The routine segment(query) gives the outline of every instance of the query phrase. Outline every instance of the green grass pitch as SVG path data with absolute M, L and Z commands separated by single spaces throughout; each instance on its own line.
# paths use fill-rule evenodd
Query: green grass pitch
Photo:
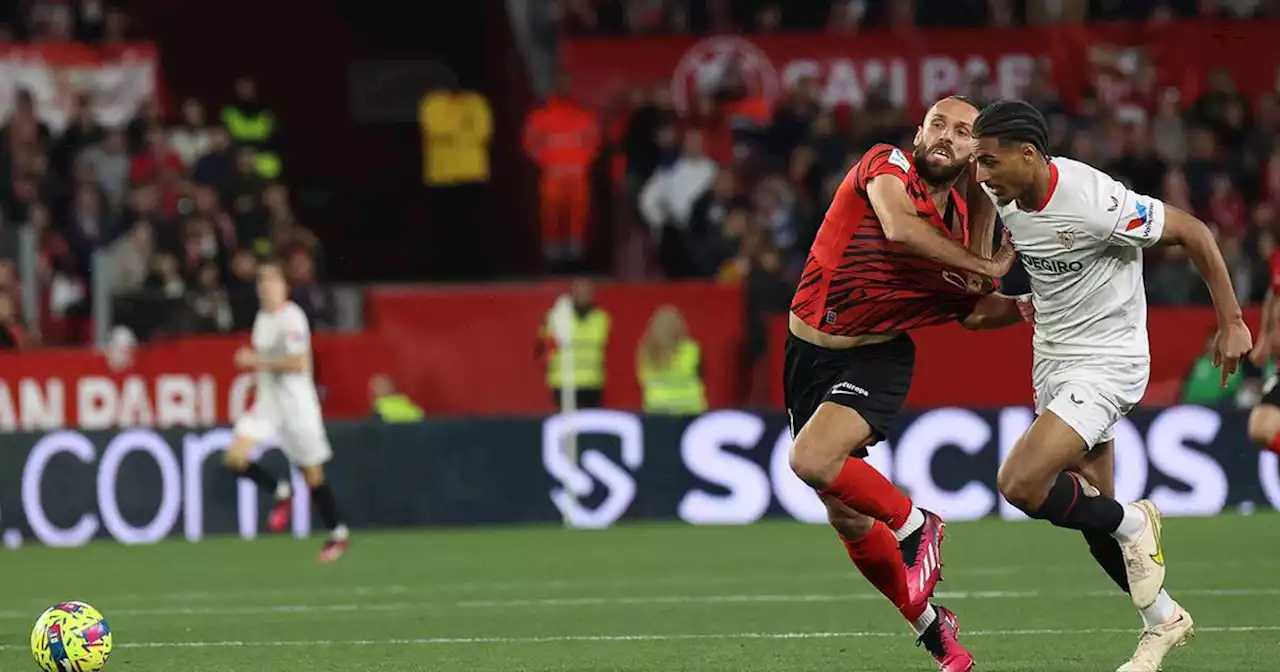
M 314 562 L 319 540 L 263 539 L 253 542 L 228 539 L 138 547 L 102 543 L 73 551 L 28 547 L 0 555 L 0 671 L 35 670 L 26 644 L 34 619 L 48 604 L 71 599 L 86 600 L 104 612 L 113 627 L 116 648 L 107 669 L 123 672 L 306 670 L 576 671 L 930 671 L 936 669 L 891 607 L 856 574 L 830 528 L 778 522 L 746 527 L 695 528 L 682 525 L 631 525 L 603 531 L 573 531 L 547 528 L 356 534 L 350 554 L 333 566 Z M 981 670 L 1019 672 L 1110 671 L 1128 658 L 1141 623 L 1127 598 L 1109 585 L 1078 534 L 1037 523 L 988 521 L 950 526 L 939 601 L 956 610 Z M 1194 615 L 1199 635 L 1168 659 L 1165 672 L 1280 670 L 1280 515 L 1166 520 L 1169 589 Z

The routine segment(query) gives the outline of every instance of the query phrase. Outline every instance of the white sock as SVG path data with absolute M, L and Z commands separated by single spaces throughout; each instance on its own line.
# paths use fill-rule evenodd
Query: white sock
M 910 624 L 917 637 L 921 636 L 936 620 L 937 614 L 934 607 L 931 603 L 922 615 Z
M 900 542 L 922 527 L 925 520 L 922 511 L 914 505 L 909 515 L 903 526 L 893 531 L 896 540 Z
M 282 501 L 290 498 L 292 494 L 291 484 L 286 480 L 280 480 L 277 485 L 275 496 L 278 501 Z
M 1164 623 L 1172 619 L 1176 608 L 1176 604 L 1166 591 L 1162 589 L 1158 594 L 1154 602 L 1149 606 L 1141 610 L 1141 613 L 1145 627 L 1150 628 Z
M 346 541 L 349 537 L 349 528 L 344 524 L 339 524 L 331 531 L 330 538 L 335 541 Z
M 1147 523 L 1146 515 L 1139 507 L 1127 504 L 1124 508 L 1124 516 L 1119 526 L 1112 536 L 1123 544 L 1130 543 L 1142 533 Z

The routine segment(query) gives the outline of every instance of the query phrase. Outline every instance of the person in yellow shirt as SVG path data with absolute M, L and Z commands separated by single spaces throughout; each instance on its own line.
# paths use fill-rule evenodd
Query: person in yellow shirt
M 424 158 L 423 180 L 426 185 L 436 187 L 488 182 L 490 175 L 489 145 L 493 134 L 493 122 L 491 109 L 485 97 L 478 92 L 456 89 L 437 89 L 427 93 L 421 100 L 419 108 L 419 122 L 422 133 Z
M 684 416 L 698 415 L 705 412 L 708 406 L 703 378 L 700 345 L 689 336 L 687 326 L 681 312 L 674 305 L 664 305 L 654 313 L 637 350 L 637 373 L 643 392 L 643 409 L 646 414 Z

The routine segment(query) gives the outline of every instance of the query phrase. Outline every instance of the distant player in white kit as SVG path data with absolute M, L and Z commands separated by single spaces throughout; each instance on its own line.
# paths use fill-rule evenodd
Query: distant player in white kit
M 1192 617 L 1164 591 L 1165 567 L 1159 510 L 1148 500 L 1122 506 L 1114 498 L 1113 425 L 1142 399 L 1148 382 L 1150 361 L 1141 250 L 1156 243 L 1182 245 L 1209 287 L 1218 316 L 1215 360 L 1227 377 L 1251 348 L 1251 337 L 1234 294 L 1226 265 L 1208 228 L 1196 218 L 1134 191 L 1082 162 L 1047 156 L 1048 132 L 1044 118 L 1033 106 L 1021 101 L 1000 101 L 985 108 L 975 122 L 977 177 L 991 197 L 1030 277 L 1035 326 L 1033 380 L 1037 418 L 999 469 L 998 487 L 1006 499 L 1031 517 L 1083 532 L 1094 558 L 1140 610 L 1145 625 L 1134 655 L 1117 672 L 1156 672 L 1169 651 L 1192 634 Z
M 334 496 L 325 479 L 324 466 L 333 456 L 324 426 L 319 398 L 312 376 L 312 353 L 308 320 L 303 310 L 288 299 L 289 289 L 280 266 L 275 263 L 263 263 L 259 268 L 258 289 L 260 308 L 253 327 L 251 348 L 241 348 L 234 357 L 237 367 L 257 371 L 254 405 L 236 422 L 233 441 L 226 454 L 227 466 L 241 477 L 249 478 L 276 498 L 276 504 L 269 516 L 269 528 L 274 532 L 282 532 L 290 522 L 292 491 L 288 477 L 277 480 L 261 465 L 249 459 L 255 445 L 270 438 L 278 438 L 281 448 L 291 463 L 300 468 L 310 489 L 311 499 L 330 535 L 319 556 L 321 563 L 337 560 L 349 548 L 349 530 L 339 517 Z

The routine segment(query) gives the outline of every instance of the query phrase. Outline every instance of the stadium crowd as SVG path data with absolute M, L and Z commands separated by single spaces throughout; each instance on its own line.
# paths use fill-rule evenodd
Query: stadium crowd
M 884 92 L 872 93 L 863 109 L 823 109 L 815 81 L 801 79 L 770 110 L 754 111 L 747 88 L 730 75 L 681 118 L 673 107 L 668 82 L 637 82 L 629 97 L 603 124 L 613 130 L 611 151 L 625 158 L 625 177 L 620 182 L 633 216 L 650 230 L 662 271 L 669 277 L 709 277 L 767 285 L 752 273 L 762 269 L 790 284 L 798 272 L 836 186 L 865 149 L 880 141 L 909 147 L 918 121 L 894 106 Z M 1193 212 L 1214 226 L 1230 259 L 1241 298 L 1256 303 L 1266 293 L 1269 257 L 1275 249 L 1280 185 L 1280 89 L 1251 100 L 1236 92 L 1228 72 L 1211 72 L 1207 90 L 1198 100 L 1180 100 L 1178 90 L 1160 86 L 1151 63 L 1099 52 L 1092 59 L 1094 87 L 1074 110 L 1064 105 L 1046 66 L 1034 74 L 1022 95 L 1040 107 L 1052 122 L 1054 152 L 1098 165 L 1136 188 Z M 1205 303 L 1208 297 L 1187 259 L 1175 251 L 1149 254 L 1149 290 L 1153 304 Z M 982 101 L 993 97 L 990 82 L 977 78 L 963 92 Z M 1009 281 L 1018 286 L 1025 281 L 1016 269 Z M 769 292 L 782 301 L 787 292 Z
M 1280 4 L 1272 0 L 790 0 L 781 3 L 776 0 L 564 0 L 560 5 L 563 28 L 568 35 L 628 35 L 675 33 L 746 32 L 763 33 L 824 30 L 848 34 L 861 29 L 902 29 L 914 27 L 1011 27 L 1070 21 L 1118 21 L 1165 20 L 1203 16 L 1244 19 L 1280 16 Z
M 603 154 L 623 166 L 611 176 L 623 206 L 610 214 L 648 238 L 654 265 L 670 278 L 708 278 L 745 283 L 748 308 L 747 366 L 761 365 L 769 317 L 784 313 L 807 252 L 837 185 L 865 150 L 880 141 L 909 148 L 919 120 L 893 104 L 886 88 L 871 90 L 862 109 L 823 107 L 818 81 L 800 78 L 768 108 L 731 67 L 714 90 L 704 91 L 683 117 L 672 103 L 671 81 L 639 81 L 602 116 Z M 1077 106 L 1066 105 L 1045 62 L 1033 74 L 1021 95 L 1043 110 L 1051 123 L 1053 152 L 1095 164 L 1135 188 L 1196 214 L 1212 226 L 1228 259 L 1241 301 L 1257 303 L 1265 297 L 1280 224 L 1280 75 L 1272 92 L 1252 98 L 1239 93 L 1226 70 L 1209 72 L 1202 96 L 1185 100 L 1142 52 L 1097 50 L 1088 55 L 1091 85 Z M 1240 18 L 1276 16 L 1280 3 L 1267 1 L 1219 2 L 1009 2 L 1002 0 L 811 1 L 782 3 L 746 0 L 582 0 L 563 3 L 560 16 L 563 36 L 843 30 L 979 25 L 1002 26 L 1086 20 L 1156 21 L 1197 16 Z M 1207 291 L 1180 247 L 1148 252 L 1147 287 L 1151 304 L 1208 304 Z M 994 83 L 979 76 L 960 91 L 982 102 L 995 97 Z M 1017 264 L 1005 284 L 1007 291 L 1026 291 L 1026 276 Z
M 303 285 L 315 282 L 319 241 L 295 218 L 287 189 L 278 179 L 280 167 L 272 152 L 274 124 L 269 108 L 257 99 L 256 83 L 247 78 L 237 81 L 233 102 L 212 118 L 200 100 L 166 101 L 161 88 L 150 96 L 127 125 L 103 126 L 89 97 L 78 94 L 64 129 L 55 127 L 40 106 L 49 99 L 17 86 L 0 134 L 0 288 L 0 320 L 11 326 L 0 333 L 0 345 L 83 343 L 91 340 L 90 308 L 94 281 L 108 283 L 117 322 L 145 340 L 167 333 L 214 333 L 248 329 L 257 308 L 253 282 L 257 260 L 267 253 L 284 257 L 293 282 Z M 38 46 L 70 40 L 97 45 L 121 44 L 133 39 L 127 15 L 98 0 L 82 0 L 74 3 L 39 0 L 9 10 L 8 33 Z M 18 280 L 19 230 L 33 231 L 38 248 L 39 333 L 27 333 L 20 325 Z M 249 134 L 243 130 L 260 120 L 267 133 Z

